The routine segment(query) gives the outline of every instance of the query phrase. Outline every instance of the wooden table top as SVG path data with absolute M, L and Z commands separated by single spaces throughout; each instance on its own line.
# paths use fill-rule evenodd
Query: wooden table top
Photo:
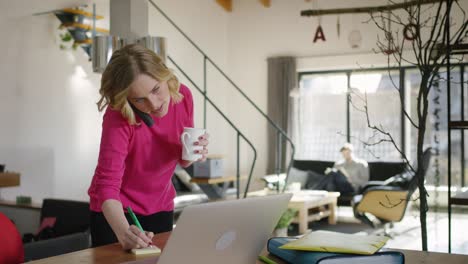
M 138 261 L 142 261 L 144 263 L 156 263 L 157 258 L 153 255 L 139 256 L 138 257 L 121 249 L 120 243 L 78 251 L 58 256 L 53 257 L 30 262 L 27 263 L 39 264 L 44 263 L 50 264 L 75 263 L 116 263 Z M 453 264 L 464 264 L 468 263 L 468 255 L 453 254 L 430 252 L 425 252 L 413 250 L 388 249 L 402 252 L 405 256 L 405 263 L 432 264 L 448 263 Z M 171 233 L 167 232 L 165 233 L 157 234 L 153 239 L 153 243 L 157 246 L 163 249 Z M 267 256 L 279 264 L 285 264 L 285 262 L 267 253 L 266 249 L 264 249 L 261 254 Z M 262 264 L 264 263 L 257 260 L 255 264 Z
M 136 256 L 130 253 L 131 252 L 124 251 L 119 243 L 108 245 L 95 248 L 91 248 L 57 256 L 30 262 L 35 264 L 44 263 L 52 264 L 67 263 L 118 263 L 131 261 L 142 260 L 150 258 L 156 258 L 154 255 Z M 170 231 L 165 233 L 157 234 L 153 237 L 153 243 L 157 246 L 163 249 L 171 233 Z

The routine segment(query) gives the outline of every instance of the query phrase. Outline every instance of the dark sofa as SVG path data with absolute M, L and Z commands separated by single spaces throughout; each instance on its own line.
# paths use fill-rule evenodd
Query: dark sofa
M 381 161 L 377 162 L 368 162 L 369 168 L 369 181 L 383 181 L 391 177 L 403 172 L 406 166 L 405 162 L 384 162 Z M 325 169 L 329 167 L 332 168 L 335 163 L 330 161 L 306 160 L 294 160 L 293 165 L 294 168 L 304 171 L 312 171 L 317 173 L 324 174 Z M 350 205 L 351 200 L 353 196 L 340 196 L 338 200 L 338 205 Z

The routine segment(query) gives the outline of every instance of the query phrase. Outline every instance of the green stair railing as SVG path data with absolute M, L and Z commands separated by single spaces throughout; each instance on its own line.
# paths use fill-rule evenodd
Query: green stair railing
M 245 93 L 230 77 L 190 38 L 188 36 L 160 7 L 155 4 L 153 0 L 148 0 L 153 7 L 158 10 L 161 15 L 201 54 L 203 55 L 203 79 L 204 77 L 203 89 L 200 89 L 178 65 L 168 56 L 169 60 L 173 63 L 196 88 L 201 93 L 204 98 L 204 104 L 203 119 L 205 129 L 206 127 L 206 108 L 208 103 L 212 105 L 221 116 L 230 124 L 232 128 L 236 130 L 238 134 L 237 145 L 237 186 L 239 191 L 239 183 L 240 179 L 239 172 L 239 138 L 242 137 L 254 151 L 254 159 L 247 182 L 244 194 L 244 199 L 247 195 L 256 159 L 256 150 L 252 143 L 248 140 L 232 122 L 212 101 L 207 95 L 207 87 L 206 83 L 207 73 L 207 61 L 232 85 L 236 91 L 240 93 L 243 98 L 247 100 L 262 117 L 265 118 L 269 125 L 275 129 L 277 137 L 277 142 L 275 165 L 275 171 L 278 176 L 283 171 L 282 160 L 282 150 L 283 140 L 285 140 L 289 143 L 291 150 L 289 162 L 285 172 L 287 176 L 285 180 L 287 182 L 290 170 L 293 163 L 295 152 L 295 148 L 294 144 L 285 131 L 281 128 L 249 97 Z M 279 188 L 279 180 L 277 185 L 279 193 L 285 190 L 286 183 L 281 191 Z

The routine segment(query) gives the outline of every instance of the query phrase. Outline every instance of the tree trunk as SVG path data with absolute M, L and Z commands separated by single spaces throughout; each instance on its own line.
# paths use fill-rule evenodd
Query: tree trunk
M 423 251 L 427 251 L 427 211 L 428 207 L 427 202 L 427 193 L 424 185 L 425 183 L 425 172 L 423 166 L 423 160 L 424 142 L 428 112 L 429 103 L 428 99 L 429 93 L 429 87 L 427 87 L 431 74 L 423 72 L 421 78 L 420 90 L 423 92 L 418 96 L 418 100 L 423 100 L 417 105 L 422 106 L 422 109 L 418 109 L 419 124 L 417 146 L 417 164 L 416 177 L 418 177 L 418 186 L 420 198 L 420 221 L 421 227 L 422 249 Z

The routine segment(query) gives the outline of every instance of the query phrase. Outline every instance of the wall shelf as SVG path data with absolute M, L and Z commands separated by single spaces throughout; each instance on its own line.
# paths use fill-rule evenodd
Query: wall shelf
M 67 28 L 72 29 L 79 29 L 88 31 L 92 31 L 93 29 L 92 25 L 90 25 L 79 23 L 75 23 L 75 22 L 73 23 L 63 23 L 62 25 Z M 96 27 L 96 32 L 103 33 L 109 33 L 110 31 L 106 29 L 102 28 L 100 28 Z
M 19 173 L 11 172 L 3 172 L 5 173 L 0 173 L 0 187 L 10 187 L 19 186 L 20 184 L 20 175 Z
M 64 13 L 77 15 L 81 15 L 88 18 L 93 18 L 93 14 L 92 13 L 77 9 L 70 8 L 66 8 L 62 10 L 55 13 Z M 102 19 L 105 17 L 98 15 L 96 15 L 96 20 Z

